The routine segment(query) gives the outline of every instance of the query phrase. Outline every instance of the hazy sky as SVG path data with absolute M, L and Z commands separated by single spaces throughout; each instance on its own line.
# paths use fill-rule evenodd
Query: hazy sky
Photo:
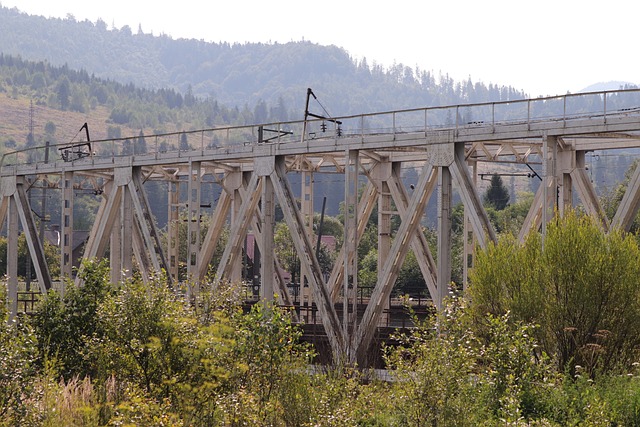
M 386 67 L 396 62 L 426 70 L 446 74 L 459 81 L 468 78 L 488 84 L 510 85 L 534 96 L 576 92 L 596 82 L 623 81 L 640 84 L 640 57 L 637 53 L 639 5 L 637 0 L 581 1 L 567 0 L 539 0 L 532 2 L 513 0 L 403 0 L 387 1 L 325 0 L 321 1 L 279 0 L 270 1 L 214 0 L 207 2 L 193 0 L 139 1 L 111 0 L 98 2 L 90 0 L 0 0 L 4 7 L 15 7 L 30 14 L 64 18 L 70 13 L 78 20 L 104 20 L 109 28 L 129 25 L 135 34 L 140 24 L 144 33 L 167 34 L 174 38 L 193 38 L 216 42 L 284 42 L 305 40 L 324 45 L 336 45 L 345 49 L 355 58 L 366 57 L 369 64 L 376 62 Z

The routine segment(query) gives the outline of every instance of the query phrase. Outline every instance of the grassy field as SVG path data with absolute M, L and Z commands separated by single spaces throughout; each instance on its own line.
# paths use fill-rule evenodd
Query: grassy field
M 45 143 L 45 125 L 49 122 L 55 123 L 56 129 L 55 136 L 56 143 L 64 143 L 76 140 L 84 140 L 84 135 L 76 136 L 79 130 L 86 121 L 89 126 L 91 140 L 107 139 L 107 127 L 115 125 L 109 121 L 110 109 L 106 107 L 99 107 L 87 113 L 57 110 L 44 105 L 39 105 L 33 102 L 33 134 L 37 143 Z M 0 139 L 2 143 L 1 150 L 8 150 L 13 149 L 6 146 L 6 141 L 15 141 L 19 147 L 27 141 L 30 125 L 31 100 L 20 96 L 16 98 L 6 93 L 0 93 Z M 132 129 L 126 126 L 118 125 L 121 129 L 122 136 L 129 136 L 133 137 L 139 135 L 140 129 Z M 151 130 L 142 130 L 146 133 Z

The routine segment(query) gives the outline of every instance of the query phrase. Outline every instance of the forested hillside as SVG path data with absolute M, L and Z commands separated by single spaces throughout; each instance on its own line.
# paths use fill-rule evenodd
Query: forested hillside
M 93 139 L 129 137 L 229 125 L 239 125 L 303 119 L 306 88 L 311 87 L 331 115 L 356 114 L 405 108 L 520 99 L 527 95 L 518 89 L 470 81 L 456 82 L 447 76 L 398 64 L 386 69 L 372 61 L 352 59 L 344 49 L 334 46 L 322 46 L 309 42 L 294 42 L 283 44 L 245 44 L 211 43 L 146 34 L 141 27 L 134 33 L 129 27 L 111 28 L 104 22 L 77 21 L 72 15 L 62 20 L 29 15 L 0 5 L 0 102 L 0 152 L 45 143 L 66 143 L 74 138 L 83 123 L 88 122 Z M 631 160 L 616 155 L 612 157 L 601 155 L 588 165 L 597 188 L 611 181 L 607 175 L 615 174 L 619 182 Z M 318 182 L 317 192 L 329 196 L 329 213 L 335 214 L 343 189 L 329 190 L 330 184 Z
M 54 66 L 44 61 L 35 62 L 0 53 L 0 113 L 3 119 L 0 129 L 0 147 L 11 149 L 32 145 L 42 145 L 45 140 L 53 143 L 68 142 L 85 121 L 89 124 L 94 139 L 114 138 L 154 134 L 211 127 L 215 124 L 225 125 L 255 123 L 254 110 L 224 107 L 212 99 L 201 100 L 188 93 L 184 95 L 172 89 L 151 90 L 138 88 L 132 84 L 122 84 L 112 80 L 98 78 L 83 70 L 74 70 L 65 65 Z M 261 120 L 281 120 L 282 116 L 276 106 L 261 113 Z
M 165 35 L 153 36 L 138 28 L 135 32 L 129 27 L 111 28 L 103 21 L 78 21 L 72 16 L 60 20 L 28 15 L 17 10 L 0 7 L 0 28 L 4 29 L 0 42 L 0 52 L 34 61 L 46 61 L 55 66 L 67 65 L 69 69 L 84 70 L 91 75 L 147 89 L 170 89 L 204 99 L 211 98 L 224 105 L 241 107 L 248 105 L 250 109 L 262 101 L 269 105 L 284 104 L 295 119 L 302 117 L 306 87 L 312 87 L 325 103 L 332 115 L 337 115 L 469 102 L 493 101 L 526 97 L 523 92 L 513 88 L 471 82 L 455 82 L 445 74 L 437 75 L 428 70 L 417 70 L 398 63 L 387 70 L 372 60 L 355 61 L 344 49 L 334 46 L 322 46 L 309 42 L 294 42 L 283 44 L 240 44 L 218 43 L 182 39 L 174 40 Z

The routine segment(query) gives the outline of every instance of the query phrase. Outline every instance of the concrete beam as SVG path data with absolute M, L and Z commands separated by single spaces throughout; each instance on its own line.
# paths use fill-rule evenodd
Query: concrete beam
M 384 307 L 382 301 L 388 299 L 410 245 L 413 236 L 420 223 L 428 198 L 428 187 L 433 184 L 434 175 L 432 166 L 428 163 L 423 166 L 420 176 L 406 212 L 402 217 L 402 223 L 397 233 L 383 269 L 379 274 L 379 278 L 357 331 L 355 339 L 355 353 L 351 355 L 351 362 L 361 361 L 365 359 Z
M 494 229 L 490 222 L 479 195 L 474 185 L 464 158 L 464 146 L 460 144 L 455 147 L 455 160 L 449 167 L 452 176 L 456 182 L 465 208 L 477 240 L 482 248 L 486 247 L 488 241 L 496 242 L 497 238 Z
M 203 281 L 208 271 L 209 264 L 212 259 L 225 226 L 231 205 L 232 199 L 225 189 L 223 188 L 209 223 L 209 227 L 203 242 L 199 259 L 198 257 L 197 281 Z
M 238 213 L 238 220 L 232 226 L 230 232 L 230 238 L 222 255 L 217 271 L 216 275 L 218 279 L 229 279 L 231 274 L 233 263 L 236 257 L 240 256 L 249 225 L 257 207 L 262 191 L 263 180 L 259 177 L 257 173 L 253 173 L 245 191 L 250 196 L 243 200 L 242 204 Z
M 339 319 L 337 315 L 328 289 L 323 280 L 320 267 L 308 235 L 304 231 L 304 221 L 296 203 L 286 176 L 286 171 L 283 158 L 275 158 L 275 170 L 271 175 L 275 193 L 282 209 L 286 222 L 289 227 L 294 245 L 299 255 L 301 264 L 306 264 L 305 266 L 311 274 L 309 284 L 313 292 L 313 296 L 318 308 L 323 325 L 333 352 L 334 362 L 339 362 L 344 355 L 345 347 L 345 341 Z
M 633 222 L 637 215 L 640 208 L 640 167 L 636 167 L 634 172 L 627 186 L 627 188 L 614 217 L 611 224 L 612 229 L 618 228 L 625 231 L 629 231 Z
M 25 183 L 18 179 L 16 193 L 13 197 L 16 201 L 16 205 L 26 239 L 29 250 L 40 288 L 42 293 L 46 293 L 52 286 L 52 281 L 44 252 L 44 248 L 43 243 L 40 238 L 26 192 Z
M 422 228 L 418 226 L 411 241 L 411 249 L 415 255 L 430 295 L 434 300 L 437 293 L 437 267 Z M 400 177 L 399 164 L 394 164 L 392 175 L 390 178 L 389 188 L 399 214 L 403 218 L 405 217 L 409 204 L 410 197 Z M 425 189 L 428 203 L 436 186 L 436 181 L 434 178 Z
M 360 241 L 363 235 L 371 215 L 376 204 L 378 193 L 374 184 L 370 181 L 365 188 L 358 204 L 358 223 L 356 235 L 356 242 Z M 336 258 L 332 272 L 327 283 L 328 288 L 330 289 L 332 301 L 337 301 L 343 288 L 344 266 L 347 249 L 344 242 Z

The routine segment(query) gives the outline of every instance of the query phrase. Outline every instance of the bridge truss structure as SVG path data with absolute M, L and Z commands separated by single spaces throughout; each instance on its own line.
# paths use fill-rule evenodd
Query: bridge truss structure
M 53 286 L 29 192 L 41 188 L 60 192 L 60 253 L 61 277 L 82 284 L 72 269 L 74 201 L 79 191 L 91 191 L 100 202 L 84 251 L 84 258 L 109 258 L 114 283 L 124 279 L 137 269 L 145 280 L 163 270 L 171 281 L 179 281 L 179 265 L 185 265 L 192 293 L 212 270 L 220 280 L 241 281 L 246 234 L 252 233 L 261 256 L 259 298 L 292 306 L 292 299 L 274 250 L 275 211 L 279 204 L 289 229 L 310 294 L 335 357 L 349 362 L 364 361 L 408 251 L 414 252 L 435 307 L 440 308 L 451 287 L 452 201 L 454 191 L 461 197 L 465 214 L 465 254 L 472 254 L 474 245 L 483 249 L 497 238 L 478 191 L 477 165 L 488 162 L 517 165 L 538 165 L 541 183 L 520 233 L 521 240 L 531 231 L 543 232 L 556 209 L 561 215 L 578 200 L 586 212 L 597 217 L 605 230 L 616 227 L 628 229 L 640 206 L 640 167 L 635 171 L 615 217 L 607 219 L 586 169 L 585 155 L 593 151 L 640 148 L 640 91 L 624 90 L 501 102 L 415 109 L 333 118 L 314 116 L 303 121 L 208 129 L 191 132 L 146 136 L 147 150 L 138 153 L 127 138 L 48 147 L 61 153 L 56 159 L 40 147 L 3 154 L 0 172 L 0 224 L 6 224 L 9 301 L 15 313 L 18 281 L 18 236 L 24 233 L 40 289 L 44 292 Z M 344 241 L 330 276 L 323 275 L 315 250 L 313 191 L 314 174 L 333 173 L 344 182 Z M 378 279 L 363 313 L 358 315 L 357 253 L 360 240 L 376 206 L 378 230 Z M 162 239 L 144 187 L 151 181 L 167 183 L 167 237 Z M 433 254 L 423 232 L 426 205 L 432 197 L 437 197 L 437 249 Z M 202 197 L 209 184 L 219 186 L 220 195 L 212 210 L 206 235 L 201 235 Z M 187 259 L 180 255 L 178 225 L 185 216 L 187 224 Z M 226 229 L 229 235 L 218 264 L 212 265 L 214 251 Z M 407 188 L 401 175 L 409 167 L 419 171 L 417 181 Z M 301 184 L 299 204 L 290 181 L 298 173 Z M 400 225 L 392 237 L 391 217 L 398 216 Z

